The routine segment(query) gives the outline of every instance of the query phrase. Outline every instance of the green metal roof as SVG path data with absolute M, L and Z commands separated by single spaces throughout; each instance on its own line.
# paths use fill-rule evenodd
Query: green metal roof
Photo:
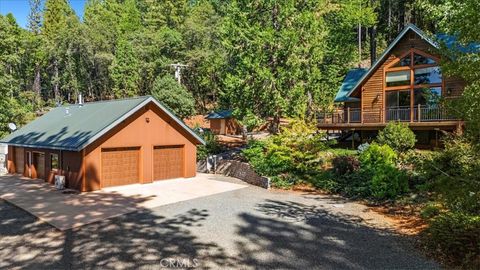
M 138 110 L 150 102 L 154 103 L 196 139 L 200 143 L 204 143 L 204 141 L 171 112 L 151 96 L 143 96 L 143 97 L 86 103 L 81 106 L 77 104 L 57 107 L 18 130 L 0 140 L 0 142 L 11 145 L 79 151 L 96 140 Z
M 231 118 L 233 113 L 232 110 L 220 110 L 211 113 L 206 116 L 207 119 L 220 119 Z
M 336 102 L 358 101 L 360 99 L 358 99 L 346 96 L 350 91 L 357 83 L 368 70 L 363 68 L 356 68 L 348 71 L 342 84 L 334 100 Z

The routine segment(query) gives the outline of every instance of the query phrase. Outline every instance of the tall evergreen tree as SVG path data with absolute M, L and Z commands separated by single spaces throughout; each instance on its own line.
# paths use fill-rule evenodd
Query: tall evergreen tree
M 41 8 L 42 0 L 29 0 L 30 8 L 30 12 L 28 18 L 28 28 L 33 35 L 29 35 L 29 52 L 31 53 L 29 59 L 29 63 L 34 65 L 33 72 L 34 80 L 33 78 L 32 89 L 39 97 L 41 94 L 41 77 L 42 45 L 40 37 L 42 18 L 42 13 Z
M 30 119 L 31 115 L 18 103 L 21 86 L 21 74 L 23 74 L 21 62 L 22 39 L 23 35 L 22 30 L 16 22 L 12 14 L 7 14 L 6 16 L 0 15 L 0 52 L 2 52 L 0 55 L 0 138 L 9 133 L 8 123 L 13 122 L 20 126 Z
M 228 54 L 227 73 L 225 81 L 225 89 L 222 93 L 222 98 L 226 106 L 238 108 L 244 112 L 250 110 L 259 115 L 274 117 L 274 122 L 278 123 L 281 116 L 300 116 L 304 114 L 307 102 L 307 93 L 318 93 L 318 81 L 322 77 L 318 64 L 322 62 L 326 45 L 325 40 L 327 32 L 324 17 L 333 8 L 328 1 L 318 0 L 307 3 L 292 0 L 279 2 L 275 1 L 260 0 L 258 1 L 232 1 L 228 8 L 228 14 L 224 26 L 224 42 Z
M 116 53 L 110 68 L 110 72 L 112 77 L 113 83 L 113 93 L 116 98 L 123 97 L 129 97 L 137 95 L 139 92 L 138 85 L 140 77 L 139 72 L 139 66 L 138 59 L 136 55 L 133 46 L 128 40 L 122 39 L 118 43 Z
M 70 27 L 78 19 L 66 0 L 46 0 L 45 4 L 42 28 L 42 33 L 44 40 L 49 61 L 48 60 L 51 76 L 51 84 L 53 87 L 53 97 L 57 103 L 61 100 L 60 92 L 61 76 L 60 74 L 61 70 L 62 60 L 60 56 L 61 53 L 58 49 L 61 42 L 61 38 L 65 36 L 68 32 Z
M 453 1 L 455 0 L 442 0 L 438 1 L 430 0 L 418 0 L 416 4 L 429 16 L 425 17 L 431 22 L 435 22 L 440 32 L 449 34 L 457 39 L 457 46 L 452 46 L 448 47 L 440 42 L 443 48 L 444 58 L 442 62 L 442 73 L 448 76 L 454 76 L 460 78 L 465 82 L 466 86 L 461 99 L 453 102 L 453 112 L 466 121 L 467 132 L 474 141 L 480 144 L 480 34 L 478 27 L 480 24 L 480 17 L 478 13 L 480 10 L 480 2 L 475 0 Z
M 184 71 L 182 81 L 187 88 L 191 91 L 195 98 L 199 110 L 203 112 L 207 112 L 212 104 L 216 104 L 218 94 L 221 88 L 222 71 L 225 63 L 225 51 L 222 46 L 220 29 L 223 20 L 208 1 L 201 1 L 192 6 L 184 23 L 181 29 L 184 45 L 183 60 L 188 66 Z

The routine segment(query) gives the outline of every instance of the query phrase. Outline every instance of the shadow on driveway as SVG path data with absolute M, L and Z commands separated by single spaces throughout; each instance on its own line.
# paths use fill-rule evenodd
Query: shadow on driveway
M 268 200 L 253 204 L 254 208 L 242 207 L 236 212 L 221 217 L 217 215 L 218 209 L 208 206 L 207 201 L 220 208 L 218 196 L 191 201 L 197 207 L 190 207 L 168 217 L 160 215 L 162 208 L 157 209 L 156 214 L 148 209 L 91 224 L 63 232 L 56 230 L 23 211 L 0 200 L 0 240 L 0 268 L 62 269 L 95 268 L 109 269 L 128 268 L 162 269 L 169 266 L 197 266 L 201 269 L 273 269 L 437 269 L 438 265 L 427 260 L 410 248 L 405 239 L 382 230 L 377 230 L 361 225 L 355 216 L 334 215 L 321 208 L 292 201 Z M 221 230 L 216 231 L 217 237 L 210 239 L 202 238 L 201 231 L 213 224 L 235 227 L 233 235 L 224 235 Z M 233 196 L 224 193 L 224 197 Z
M 317 207 L 294 202 L 268 200 L 264 203 L 257 205 L 257 210 L 265 215 L 255 215 L 251 213 L 243 213 L 241 217 L 245 224 L 238 227 L 238 234 L 243 236 L 244 240 L 237 243 L 237 251 L 241 256 L 241 264 L 266 269 L 413 269 L 438 269 L 437 265 L 424 259 L 417 251 L 410 249 L 406 238 L 396 235 L 384 230 L 378 230 L 361 225 L 357 216 L 343 215 L 335 215 Z

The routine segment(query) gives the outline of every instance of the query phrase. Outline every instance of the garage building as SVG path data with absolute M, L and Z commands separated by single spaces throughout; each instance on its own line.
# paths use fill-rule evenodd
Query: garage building
M 26 177 L 43 179 L 53 185 L 55 175 L 65 175 L 67 187 L 81 191 L 93 191 L 105 187 L 141 183 L 149 183 L 153 181 L 184 177 L 194 177 L 196 173 L 196 146 L 205 142 L 152 96 L 95 102 L 58 107 L 11 134 L 0 141 L 9 145 L 7 170 L 13 174 L 20 174 Z

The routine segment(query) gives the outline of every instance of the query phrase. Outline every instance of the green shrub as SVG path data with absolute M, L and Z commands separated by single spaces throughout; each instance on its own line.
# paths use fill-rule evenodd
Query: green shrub
M 262 142 L 255 141 L 251 141 L 245 150 L 243 150 L 243 157 L 250 163 L 257 173 L 267 176 L 277 176 L 281 174 L 285 174 L 294 175 L 296 179 L 308 180 L 319 171 L 321 165 L 324 160 L 323 153 L 328 147 L 322 139 L 322 134 L 317 133 L 315 125 L 306 123 L 302 120 L 293 120 L 288 127 L 282 129 L 280 134 L 275 135 Z
M 320 171 L 316 174 L 311 177 L 310 182 L 316 188 L 331 192 L 337 192 L 341 190 L 341 187 L 339 183 L 331 171 L 327 170 L 323 171 Z
M 249 132 L 253 131 L 256 128 L 263 124 L 264 122 L 261 118 L 252 112 L 253 111 L 247 110 L 248 111 L 242 113 L 238 110 L 234 110 L 233 114 L 237 120 L 241 125 L 246 127 Z
M 450 137 L 445 142 L 445 149 L 434 155 L 432 159 L 423 164 L 423 177 L 430 180 L 429 186 L 430 190 L 435 192 L 437 199 L 443 203 L 447 208 L 453 211 L 474 214 L 480 213 L 480 155 L 478 147 L 461 137 Z
M 459 213 L 446 213 L 438 216 L 431 220 L 429 226 L 424 233 L 423 238 L 424 242 L 429 249 L 437 252 L 451 264 L 458 266 L 462 266 L 466 268 L 479 269 L 480 265 L 480 216 L 475 216 Z
M 434 217 L 439 215 L 441 211 L 441 209 L 440 205 L 433 203 L 429 203 L 423 208 L 420 214 L 420 216 L 424 219 L 430 219 Z
M 297 179 L 291 175 L 287 174 L 286 175 L 274 176 L 270 178 L 272 186 L 277 188 L 284 189 L 290 189 L 297 181 Z
M 266 141 L 265 142 L 252 140 L 247 147 L 242 153 L 243 155 L 257 173 L 267 176 L 273 176 L 290 171 L 293 167 L 292 162 L 292 157 L 288 154 L 289 150 L 284 147 L 273 145 L 270 142 Z
M 365 198 L 371 196 L 370 178 L 364 171 L 360 170 L 354 173 L 341 176 L 336 176 L 336 180 L 340 187 L 339 189 L 340 193 L 347 197 L 356 198 Z
M 157 99 L 177 116 L 182 119 L 191 116 L 195 114 L 195 100 L 192 94 L 182 85 L 177 82 L 172 76 L 167 75 L 163 77 L 158 77 L 154 82 L 153 86 L 151 90 L 151 95 Z
M 218 142 L 215 135 L 209 131 L 202 133 L 201 135 L 203 138 L 206 144 L 204 145 L 199 145 L 197 148 L 197 160 L 203 160 L 208 157 L 206 156 L 217 154 L 221 152 L 222 152 L 223 148 L 222 147 Z
M 370 192 L 372 196 L 378 199 L 394 198 L 408 190 L 408 180 L 404 171 L 397 169 L 396 164 L 396 160 L 397 156 L 392 148 L 387 145 L 380 145 L 373 143 L 360 155 L 361 169 L 365 175 L 369 176 L 370 182 Z
M 400 152 L 404 152 L 414 147 L 416 142 L 416 138 L 414 133 L 410 129 L 406 123 L 396 122 L 389 122 L 384 129 L 380 131 L 377 137 L 376 141 L 380 144 L 384 144 L 389 146 L 396 151 Z
M 332 164 L 334 173 L 338 176 L 342 176 L 346 174 L 350 174 L 355 172 L 359 170 L 360 166 L 360 162 L 359 161 L 355 156 L 338 156 L 333 159 Z

